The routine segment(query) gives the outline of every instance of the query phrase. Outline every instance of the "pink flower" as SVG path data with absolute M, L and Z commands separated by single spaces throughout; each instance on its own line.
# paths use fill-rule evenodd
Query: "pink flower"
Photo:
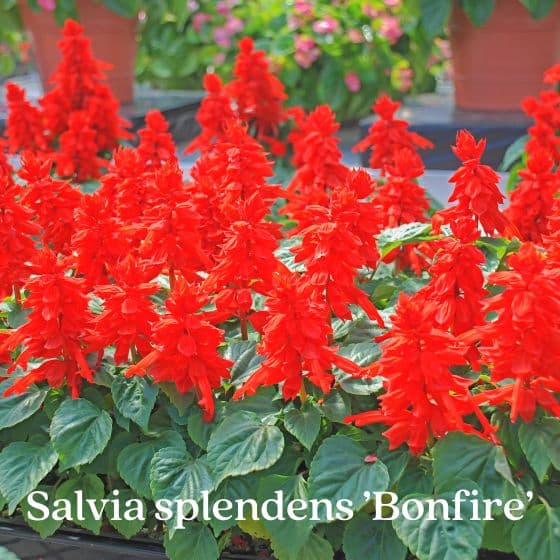
M 192 22 L 194 30 L 198 33 L 201 31 L 203 25 L 208 22 L 212 19 L 210 14 L 202 13 L 198 13 L 193 16 L 193 20 Z
M 244 23 L 241 19 L 232 16 L 227 19 L 225 26 L 226 30 L 232 35 L 233 35 L 242 31 L 244 27 Z
M 387 8 L 396 8 L 400 6 L 401 4 L 401 0 L 384 0 L 384 3 Z
M 362 9 L 364 15 L 373 19 L 379 16 L 380 15 L 380 11 L 372 6 L 368 4 L 366 4 Z
M 344 81 L 347 88 L 350 92 L 354 93 L 358 92 L 361 88 L 361 82 L 359 77 L 356 72 L 349 72 L 344 76 Z
M 187 9 L 192 12 L 196 12 L 199 8 L 200 7 L 199 3 L 195 0 L 187 0 Z
M 321 53 L 319 49 L 312 38 L 308 38 L 296 35 L 294 40 L 295 40 L 296 53 L 294 57 L 297 63 L 303 68 L 309 68 L 319 57 Z
M 226 58 L 226 56 L 224 52 L 219 52 L 221 53 L 217 53 L 214 57 L 214 64 L 218 65 L 223 64 Z
M 334 32 L 339 26 L 339 22 L 333 18 L 328 17 L 315 21 L 312 26 L 314 32 L 321 34 L 326 34 Z
M 364 38 L 363 34 L 359 29 L 355 28 L 352 28 L 348 30 L 348 38 L 351 42 L 355 44 L 359 44 L 363 42 Z
M 295 0 L 294 8 L 296 13 L 301 16 L 312 16 L 313 12 L 313 8 L 312 3 L 307 0 Z
M 228 15 L 230 12 L 230 7 L 228 3 L 224 1 L 223 1 L 216 3 L 216 10 L 219 14 L 224 15 Z
M 225 48 L 229 48 L 231 45 L 231 35 L 228 30 L 224 27 L 218 27 L 213 30 L 213 36 L 215 41 L 218 46 Z
M 394 16 L 385 15 L 381 17 L 382 22 L 381 27 L 379 31 L 380 35 L 384 37 L 392 44 L 396 42 L 403 34 L 398 17 Z
M 56 7 L 56 3 L 55 0 L 38 0 L 38 5 L 45 10 L 50 12 L 54 11 Z
M 397 70 L 397 80 L 399 84 L 399 89 L 401 92 L 405 92 L 409 91 L 412 87 L 413 83 L 414 71 L 410 68 L 404 67 Z

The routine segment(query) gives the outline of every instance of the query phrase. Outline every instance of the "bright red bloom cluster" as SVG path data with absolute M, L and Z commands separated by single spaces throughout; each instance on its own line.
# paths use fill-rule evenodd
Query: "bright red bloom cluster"
M 266 357 L 258 369 L 235 394 L 235 398 L 254 394 L 258 387 L 282 383 L 282 393 L 285 399 L 294 399 L 299 395 L 305 395 L 304 378 L 319 387 L 325 394 L 329 392 L 334 380 L 332 368 L 336 366 L 349 373 L 358 374 L 362 369 L 346 358 L 336 354 L 335 349 L 329 346 L 329 338 L 333 335 L 328 318 L 329 311 L 325 301 L 315 296 L 313 287 L 305 279 L 289 273 L 275 274 L 274 287 L 267 299 L 267 319 L 264 325 L 262 341 L 257 350 Z
M 378 117 L 371 126 L 366 137 L 354 146 L 353 151 L 361 152 L 371 149 L 369 164 L 371 168 L 380 170 L 384 174 L 386 166 L 394 163 L 396 153 L 400 150 L 406 148 L 412 150 L 433 148 L 433 144 L 428 140 L 417 133 L 410 131 L 408 122 L 394 117 L 401 104 L 392 100 L 386 94 L 377 99 L 372 107 L 373 111 Z
M 348 417 L 346 421 L 354 423 L 359 426 L 374 423 L 384 423 L 390 427 L 384 434 L 389 440 L 391 450 L 406 442 L 412 453 L 420 454 L 432 438 L 442 437 L 450 431 L 460 430 L 466 433 L 480 433 L 464 418 L 474 413 L 481 423 L 483 436 L 495 441 L 493 430 L 469 391 L 472 380 L 451 373 L 450 367 L 466 363 L 467 347 L 449 333 L 434 326 L 432 318 L 435 312 L 432 305 L 423 297 L 409 297 L 401 294 L 392 323 L 392 329 L 385 337 L 388 341 L 383 348 L 383 356 L 369 370 L 368 375 L 379 375 L 386 379 L 386 393 L 380 397 L 381 409 Z
M 274 142 L 279 124 L 287 120 L 282 89 L 261 53 L 243 40 L 233 82 L 225 86 L 212 74 L 205 81 L 209 93 L 198 116 L 204 130 L 192 146 L 202 153 L 185 183 L 166 120 L 157 110 L 148 114 L 138 147 L 116 147 L 120 126 L 113 101 L 77 24 L 65 27 L 64 59 L 56 77 L 57 85 L 35 109 L 14 85 L 8 88 L 12 112 L 7 141 L 11 150 L 24 149 L 16 180 L 5 154 L 0 154 L 0 298 L 13 298 L 31 312 L 25 325 L 0 331 L 0 359 L 24 370 L 7 393 L 23 393 L 33 382 L 67 387 L 74 398 L 102 360 L 113 360 L 118 374 L 150 376 L 155 382 L 172 382 L 180 393 L 194 391 L 207 421 L 214 416 L 214 394 L 230 376 L 231 362 L 220 353 L 234 335 L 255 342 L 264 361 L 240 388 L 234 379 L 235 398 L 253 394 L 262 386 L 280 385 L 284 399 L 307 399 L 309 383 L 327 394 L 342 371 L 358 377 L 382 375 L 385 388 L 378 409 L 349 417 L 356 424 L 383 423 L 392 449 L 406 442 L 413 453 L 420 453 L 436 439 L 455 429 L 496 442 L 495 430 L 481 409 L 487 406 L 511 407 L 511 419 L 531 420 L 539 408 L 560 417 L 560 204 L 558 200 L 558 162 L 550 149 L 551 136 L 539 135 L 538 149 L 532 149 L 506 217 L 502 212 L 497 173 L 481 162 L 485 144 L 463 130 L 454 149 L 462 164 L 452 178 L 454 206 L 435 214 L 432 236 L 421 245 L 404 244 L 384 257 L 397 273 L 386 285 L 378 283 L 380 254 L 377 246 L 382 230 L 416 222 L 428 223 L 429 200 L 419 181 L 425 169 L 417 149 L 429 145 L 394 114 L 399 105 L 384 97 L 374 105 L 379 117 L 361 147 L 373 146 L 372 163 L 382 174 L 375 180 L 365 171 L 345 168 L 336 136 L 338 125 L 331 109 L 324 105 L 307 114 L 298 109 L 290 110 L 296 128 L 287 136 L 294 149 L 295 176 L 286 190 L 270 182 L 274 166 L 258 139 Z M 413 290 L 426 279 L 422 289 L 398 299 L 388 330 L 381 336 L 381 359 L 365 369 L 339 354 L 334 343 L 333 316 L 343 332 L 354 305 L 386 328 L 373 301 L 389 309 L 404 281 Z M 519 234 L 529 239 L 485 280 L 482 267 L 492 265 L 483 252 L 496 245 L 515 252 L 516 243 L 481 238 L 481 228 L 490 236 Z M 106 165 L 96 192 L 85 194 L 59 174 L 76 178 L 95 175 Z M 403 269 L 424 273 L 411 283 Z M 112 161 L 100 161 L 104 151 L 113 149 Z M 289 200 L 282 212 L 276 212 L 283 199 Z
M 13 153 L 24 150 L 44 152 L 55 160 L 58 175 L 75 178 L 80 181 L 99 176 L 106 163 L 100 156 L 111 151 L 116 147 L 119 140 L 131 137 L 123 128 L 129 124 L 118 115 L 119 104 L 104 81 L 103 69 L 107 66 L 96 60 L 91 51 L 90 40 L 83 35 L 83 28 L 74 20 L 67 20 L 63 30 L 63 37 L 59 44 L 62 54 L 62 61 L 50 81 L 55 86 L 39 100 L 41 108 L 32 106 L 26 99 L 24 91 L 14 84 L 7 84 L 7 97 L 9 112 L 7 131 L 10 149 Z
M 187 152 L 206 149 L 214 141 L 219 139 L 231 120 L 240 120 L 254 129 L 257 139 L 269 145 L 271 151 L 276 155 L 285 155 L 285 145 L 277 139 L 280 124 L 287 119 L 287 114 L 283 107 L 283 103 L 287 98 L 283 84 L 269 69 L 269 64 L 264 51 L 254 49 L 253 39 L 246 37 L 239 42 L 239 51 L 233 72 L 235 78 L 224 86 L 218 76 L 210 74 L 204 78 L 204 87 L 208 93 L 197 114 L 197 120 L 202 130 L 200 134 L 187 148 Z

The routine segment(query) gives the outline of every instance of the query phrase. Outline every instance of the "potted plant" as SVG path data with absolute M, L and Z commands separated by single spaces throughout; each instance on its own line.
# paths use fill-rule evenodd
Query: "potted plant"
M 443 32 L 447 23 L 451 45 L 456 107 L 462 109 L 512 111 L 518 110 L 522 99 L 529 95 L 536 95 L 541 87 L 542 75 L 545 69 L 560 60 L 560 1 L 551 0 L 422 0 L 422 25 L 429 35 L 433 37 Z
M 111 89 L 121 103 L 132 102 L 135 71 L 136 47 L 136 29 L 138 5 L 137 0 L 74 0 L 62 2 L 58 0 L 19 0 L 19 4 L 23 25 L 30 32 L 34 48 L 35 58 L 44 89 L 50 88 L 49 81 L 60 60 L 60 55 L 57 45 L 61 24 L 69 17 L 80 21 L 91 40 L 94 54 L 101 60 L 109 63 L 112 67 L 106 71 Z

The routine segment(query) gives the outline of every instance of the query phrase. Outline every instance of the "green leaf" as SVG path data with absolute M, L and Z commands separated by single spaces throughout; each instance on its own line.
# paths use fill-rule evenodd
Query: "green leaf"
M 161 382 L 157 384 L 161 390 L 175 407 L 181 416 L 184 416 L 193 403 L 195 398 L 193 390 L 182 394 L 179 392 L 175 384 L 170 382 Z
M 207 460 L 213 472 L 216 484 L 228 477 L 241 475 L 271 467 L 281 457 L 284 447 L 284 440 L 281 430 L 276 426 L 264 423 L 255 413 L 245 411 L 241 411 L 233 414 L 215 430 L 209 439 Z
M 553 8 L 557 0 L 520 0 L 523 5 L 528 9 L 532 17 L 536 19 L 541 19 L 548 15 Z
M 443 33 L 445 27 L 448 21 L 451 11 L 453 3 L 453 0 L 420 0 L 421 21 L 421 25 L 429 38 L 433 38 Z
M 101 501 L 105 495 L 103 482 L 99 477 L 90 474 L 81 477 L 69 479 L 60 485 L 56 492 L 56 500 L 67 500 L 70 505 L 70 515 L 72 522 L 98 535 L 102 525 L 102 518 L 96 519 L 87 504 L 86 500 L 93 500 L 97 508 L 101 509 Z M 81 493 L 81 502 L 83 505 L 81 516 L 78 507 L 78 501 Z
M 226 499 L 234 502 L 239 499 L 254 499 L 257 494 L 258 488 L 258 480 L 255 474 L 250 474 L 245 476 L 225 479 L 220 485 L 209 497 L 209 510 L 213 511 L 213 504 L 219 500 Z M 213 516 L 209 523 L 212 527 L 215 533 L 218 534 L 238 524 L 233 514 L 231 519 L 218 519 Z
M 154 500 L 190 500 L 197 503 L 202 497 L 204 491 L 209 492 L 214 488 L 214 483 L 206 462 L 200 458 L 195 460 L 183 449 L 172 447 L 167 447 L 156 452 L 151 462 L 150 475 L 150 486 Z M 188 517 L 194 507 L 185 503 L 183 510 L 183 516 Z M 177 519 L 173 518 L 172 528 L 176 527 Z
M 486 521 L 484 525 L 484 530 L 482 548 L 489 550 L 494 550 L 506 553 L 510 553 L 514 551 L 511 542 L 511 533 L 515 523 L 504 516 L 498 516 L 493 519 Z
M 496 0 L 461 0 L 461 6 L 471 21 L 475 26 L 480 27 L 486 23 L 492 14 L 495 7 Z
M 407 555 L 407 549 L 400 540 L 391 524 L 386 521 L 375 520 L 365 513 L 360 513 L 349 522 L 344 533 L 343 548 L 346 560 L 404 560 Z
M 102 0 L 102 3 L 110 10 L 126 18 L 131 18 L 135 16 L 138 11 L 138 0 Z
M 519 440 L 523 451 L 529 463 L 537 475 L 540 482 L 543 481 L 551 464 L 560 471 L 560 419 L 546 417 L 529 423 L 522 423 L 519 430 Z
M 372 462 L 367 462 L 365 457 L 369 454 L 362 446 L 346 436 L 336 435 L 325 439 L 319 448 L 310 466 L 309 483 L 309 494 L 311 498 L 328 500 L 332 505 L 334 513 L 337 500 L 343 499 L 351 500 L 353 511 L 359 510 L 369 499 L 363 491 L 373 492 L 387 490 L 389 483 L 389 476 L 386 466 L 379 460 Z M 332 521 L 326 514 L 326 508 L 320 508 L 321 520 Z
M 170 560 L 184 560 L 188 558 L 199 560 L 217 560 L 219 556 L 218 546 L 214 536 L 209 528 L 197 522 L 191 522 L 183 529 L 177 530 L 171 539 L 169 533 L 165 533 L 164 542 L 165 551 Z
M 66 400 L 55 412 L 50 428 L 51 440 L 64 468 L 68 468 L 89 463 L 104 450 L 110 438 L 112 430 L 112 421 L 108 413 L 100 409 L 87 400 L 80 398 Z
M 290 548 L 285 549 L 277 543 L 275 548 L 273 545 L 273 550 L 275 557 L 279 560 L 333 560 L 334 552 L 329 542 L 318 534 L 313 532 L 310 535 L 304 546 L 300 549 L 298 553 L 293 553 Z
M 395 228 L 389 228 L 383 231 L 378 237 L 378 245 L 383 257 L 395 249 L 406 244 L 416 243 L 433 240 L 435 236 L 429 234 L 432 228 L 430 224 L 415 222 L 411 222 Z
M 14 442 L 4 448 L 0 454 L 0 493 L 8 502 L 8 511 L 11 515 L 21 500 L 37 487 L 39 483 L 53 468 L 57 461 L 57 455 L 50 443 L 43 445 L 27 442 Z
M 504 155 L 501 163 L 499 169 L 502 171 L 507 171 L 515 163 L 520 160 L 525 152 L 526 146 L 529 136 L 527 135 L 523 135 L 515 140 L 507 149 Z M 470 0 L 475 1 L 477 0 Z
M 433 472 L 436 489 L 443 486 L 452 480 L 462 478 L 473 481 L 482 489 L 483 497 L 489 499 L 504 499 L 506 495 L 512 488 L 511 484 L 505 477 L 511 477 L 507 463 L 503 464 L 505 459 L 502 448 L 494 445 L 474 435 L 468 435 L 458 432 L 453 432 L 448 434 L 433 447 Z
M 189 437 L 193 440 L 196 445 L 205 450 L 207 449 L 210 436 L 224 417 L 225 409 L 221 406 L 217 406 L 214 418 L 212 422 L 206 422 L 203 418 L 203 413 L 199 407 L 196 407 L 189 416 L 187 426 L 187 430 Z
M 260 387 L 255 394 L 239 400 L 230 401 L 225 404 L 225 410 L 226 414 L 232 414 L 241 411 L 248 411 L 256 414 L 262 418 L 268 416 L 278 415 L 281 410 L 283 401 L 277 398 L 278 392 L 275 387 Z
M 15 379 L 10 379 L 0 384 L 0 430 L 16 425 L 33 415 L 40 408 L 44 401 L 48 391 L 32 386 L 24 393 L 10 396 L 11 397 L 2 397 L 3 393 L 12 385 Z
M 256 343 L 253 341 L 237 341 L 228 345 L 224 353 L 224 358 L 231 360 L 234 364 L 231 369 L 231 383 L 237 387 L 244 383 L 248 378 L 260 365 L 264 357 L 256 353 Z
M 428 502 L 434 499 L 433 495 L 415 494 L 410 495 L 405 499 L 414 501 L 409 502 L 408 517 L 418 519 L 410 520 L 401 515 L 395 518 L 392 522 L 398 536 L 419 560 L 475 560 L 478 556 L 478 551 L 482 541 L 483 533 L 483 523 L 472 520 L 474 509 L 470 500 L 466 500 L 461 507 L 461 520 L 452 519 L 456 514 L 453 499 L 458 488 L 468 490 L 479 489 L 476 485 L 464 479 L 457 487 L 437 495 L 438 499 L 447 501 L 449 512 L 448 519 L 443 514 L 443 506 L 434 506 L 434 514 L 435 520 L 426 515 L 421 514 L 422 507 L 424 512 L 428 511 Z
M 380 390 L 383 386 L 383 381 L 381 377 L 367 378 L 357 378 L 349 374 L 344 373 L 337 369 L 334 370 L 339 373 L 337 378 L 343 390 L 350 394 L 361 395 L 370 395 Z M 379 346 L 373 342 L 369 341 L 350 344 L 340 348 L 339 354 L 351 360 L 358 365 L 363 367 L 370 364 L 380 357 L 381 353 Z
M 326 418 L 332 421 L 341 423 L 350 413 L 351 410 L 350 405 L 350 401 L 349 396 L 338 391 L 331 391 L 325 398 L 320 408 Z
M 22 513 L 26 523 L 44 539 L 55 533 L 62 524 L 62 519 L 58 520 L 49 515 L 43 520 L 34 520 L 30 518 L 30 512 L 36 518 L 42 516 L 42 512 L 31 507 L 26 499 L 21 504 Z M 44 500 L 40 497 L 35 497 L 36 501 L 47 506 L 50 512 L 54 511 L 55 490 L 55 486 L 47 486 L 41 485 L 36 489 L 47 494 L 48 498 Z
M 185 443 L 178 433 L 172 430 L 170 430 L 161 434 L 158 438 L 142 443 L 134 443 L 126 447 L 119 453 L 117 461 L 118 472 L 127 485 L 131 487 L 139 496 L 150 499 L 152 498 L 152 493 L 150 487 L 150 468 L 151 462 L 156 452 L 166 447 L 179 447 Z
M 268 513 L 272 516 L 279 512 L 286 511 L 289 503 L 295 500 L 302 500 L 307 503 L 308 498 L 307 484 L 302 475 L 290 476 L 271 475 L 260 480 L 258 492 L 258 502 L 262 504 L 269 499 Z M 292 519 L 289 515 L 282 520 L 272 520 L 262 519 L 262 523 L 270 535 L 273 549 L 276 551 L 280 548 L 288 550 L 298 558 L 297 554 L 307 542 L 314 524 L 309 520 L 307 511 L 301 510 L 294 513 L 303 518 L 299 520 Z M 280 508 L 272 507 L 272 502 L 280 504 Z M 277 500 L 277 492 L 281 492 L 281 499 Z
M 139 496 L 131 490 L 127 489 L 120 489 L 117 498 L 112 493 L 105 497 L 110 500 L 106 508 L 106 516 L 110 524 L 122 535 L 128 539 L 139 533 L 144 524 L 146 508 L 145 504 Z M 128 515 L 128 510 L 134 511 L 138 507 L 137 515 Z M 113 506 L 116 499 L 119 505 L 118 510 Z M 127 519 L 124 517 L 132 517 L 132 519 Z
M 147 429 L 151 412 L 155 404 L 158 392 L 158 388 L 149 384 L 144 377 L 138 376 L 132 376 L 130 379 L 123 376 L 116 376 L 111 387 L 111 392 L 115 405 L 123 416 L 133 421 L 146 431 Z
M 315 441 L 319 433 L 322 416 L 312 403 L 307 402 L 299 409 L 293 408 L 287 411 L 284 418 L 285 429 L 300 441 L 305 448 L 310 449 Z
M 512 540 L 513 550 L 520 560 L 557 560 L 560 547 L 560 507 L 552 508 L 542 503 L 529 509 L 521 520 L 515 522 L 512 532 Z

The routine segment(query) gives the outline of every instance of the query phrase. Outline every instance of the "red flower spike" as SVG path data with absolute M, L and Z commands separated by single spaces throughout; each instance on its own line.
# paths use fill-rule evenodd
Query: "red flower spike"
M 161 288 L 156 284 L 141 281 L 145 273 L 141 265 L 130 256 L 111 269 L 111 275 L 116 283 L 109 285 L 98 285 L 95 289 L 95 294 L 103 300 L 103 312 L 95 317 L 88 340 L 91 350 L 102 351 L 108 346 L 115 345 L 115 364 L 121 364 L 128 363 L 130 350 L 135 358 L 137 354 L 144 357 L 152 351 L 150 343 L 152 327 L 159 319 L 154 303 L 148 299 Z
M 544 82 L 547 83 L 554 84 L 560 81 L 560 62 L 547 69 L 544 74 Z
M 97 192 L 83 197 L 80 206 L 74 211 L 74 229 L 71 240 L 71 250 L 76 273 L 85 277 L 87 286 L 91 289 L 98 284 L 105 284 L 109 282 L 109 269 L 130 252 L 130 242 L 125 236 L 121 222 L 113 214 L 112 209 L 107 200 Z
M 377 99 L 372 107 L 373 112 L 378 116 L 370 128 L 366 137 L 353 147 L 353 152 L 362 152 L 371 148 L 370 165 L 371 169 L 379 169 L 383 175 L 385 167 L 394 163 L 395 155 L 399 150 L 406 148 L 415 152 L 419 149 L 430 149 L 434 147 L 430 141 L 420 135 L 409 130 L 409 123 L 405 120 L 395 118 L 395 114 L 401 103 L 392 101 L 386 94 Z
M 27 183 L 21 199 L 22 204 L 31 209 L 37 217 L 39 223 L 43 229 L 42 240 L 45 245 L 51 246 L 56 253 L 68 253 L 70 240 L 74 230 L 74 211 L 81 203 L 83 195 L 68 182 L 53 179 L 50 173 L 52 166 L 52 162 L 33 154 L 22 154 L 22 166 L 17 175 Z
M 267 300 L 266 307 L 267 320 L 264 326 L 262 341 L 258 347 L 259 353 L 265 356 L 265 360 L 257 370 L 234 395 L 235 399 L 254 394 L 259 387 L 282 383 L 282 392 L 285 399 L 294 399 L 300 394 L 305 378 L 317 386 L 325 393 L 329 392 L 334 380 L 332 370 L 335 366 L 349 373 L 356 375 L 361 372 L 361 368 L 346 358 L 336 354 L 335 348 L 329 346 L 329 339 L 333 334 L 328 320 L 329 312 L 325 300 L 315 298 L 313 287 L 293 273 L 275 274 L 274 288 Z
M 201 133 L 185 148 L 185 153 L 190 153 L 210 147 L 212 143 L 220 139 L 228 123 L 232 120 L 238 119 L 232 108 L 232 100 L 225 90 L 219 77 L 216 74 L 210 73 L 205 75 L 203 82 L 203 86 L 207 93 L 206 97 L 202 101 L 196 115 L 196 119 L 201 128 Z
M 390 426 L 385 432 L 391 451 L 406 442 L 412 453 L 420 455 L 433 438 L 440 438 L 450 431 L 458 430 L 470 434 L 477 434 L 492 441 L 497 442 L 493 429 L 471 396 L 469 390 L 472 381 L 451 373 L 450 366 L 465 364 L 465 355 L 467 348 L 452 335 L 436 327 L 431 320 L 434 314 L 432 304 L 419 295 L 411 297 L 401 294 L 398 303 L 391 331 L 383 338 L 388 341 L 383 345 L 381 359 L 370 367 L 370 375 L 379 375 L 385 378 L 386 393 L 381 396 L 381 409 L 347 417 L 345 422 L 352 422 L 359 426 L 375 423 L 381 423 Z M 482 426 L 482 433 L 465 421 L 465 417 L 474 413 Z
M 89 326 L 92 316 L 89 309 L 83 281 L 66 275 L 66 262 L 57 260 L 54 253 L 45 248 L 39 255 L 32 271 L 36 274 L 25 284 L 29 294 L 23 307 L 31 309 L 27 322 L 21 326 L 10 335 L 0 348 L 0 353 L 7 350 L 12 351 L 23 344 L 23 350 L 8 369 L 10 373 L 18 366 L 27 371 L 30 358 L 44 360 L 39 367 L 29 369 L 28 373 L 16 379 L 12 386 L 5 392 L 5 396 L 24 393 L 31 384 L 46 381 L 52 388 L 60 388 L 65 381 L 73 398 L 78 396 L 83 379 L 93 383 L 93 372 L 89 369 L 84 356 L 83 338 Z
M 559 171 L 553 172 L 554 161 L 550 154 L 542 150 L 539 150 L 530 155 L 527 162 L 527 168 L 521 170 L 517 173 L 521 179 L 514 190 L 510 194 L 511 203 L 505 214 L 519 230 L 524 239 L 542 244 L 543 236 L 548 232 L 547 221 L 552 212 L 555 197 L 560 191 L 560 175 Z
M 497 232 L 502 235 L 509 233 L 519 234 L 500 210 L 499 205 L 503 203 L 504 197 L 498 187 L 499 177 L 495 171 L 490 167 L 480 162 L 486 146 L 486 139 L 481 139 L 478 143 L 468 131 L 463 130 L 457 133 L 456 145 L 452 149 L 463 164 L 448 181 L 456 185 L 448 202 L 457 202 L 457 205 L 438 212 L 433 219 L 434 228 L 437 232 L 443 223 L 452 223 L 458 220 L 476 218 L 487 234 L 491 235 Z
M 252 311 L 252 290 L 266 295 L 272 288 L 272 280 L 274 272 L 283 266 L 277 259 L 274 253 L 278 247 L 278 240 L 282 237 L 279 224 L 269 222 L 264 219 L 270 210 L 263 203 L 258 194 L 254 193 L 247 201 L 240 202 L 239 217 L 224 233 L 224 242 L 216 259 L 216 264 L 210 271 L 208 277 L 204 283 L 205 289 L 210 293 L 217 293 L 215 301 L 218 312 L 225 313 L 227 319 L 233 316 L 243 319 Z
M 43 116 L 40 110 L 32 105 L 25 97 L 25 91 L 14 83 L 6 83 L 6 97 L 8 112 L 6 135 L 8 142 L 8 146 L 11 153 L 16 153 L 22 150 L 45 151 L 48 149 L 48 143 L 44 133 Z
M 199 280 L 198 273 L 210 267 L 211 261 L 203 250 L 201 244 L 200 217 L 191 201 L 189 193 L 183 183 L 182 172 L 176 162 L 168 161 L 155 174 L 152 187 L 147 196 L 148 207 L 144 210 L 143 223 L 139 228 L 144 237 L 139 249 L 139 255 L 151 263 L 168 269 L 172 288 L 175 278 L 175 273 L 179 272 L 189 281 Z
M 492 381 L 497 384 L 509 379 L 514 381 L 495 390 L 481 393 L 476 397 L 478 402 L 494 404 L 507 403 L 511 405 L 511 419 L 514 423 L 519 416 L 526 422 L 531 421 L 539 404 L 552 415 L 560 416 L 560 403 L 555 395 L 560 389 L 560 375 L 558 369 L 560 358 L 560 269 L 557 263 L 548 262 L 532 243 L 524 243 L 517 254 L 512 254 L 507 261 L 512 270 L 495 272 L 489 276 L 488 283 L 505 288 L 500 294 L 484 300 L 483 313 L 497 313 L 496 319 L 464 335 L 467 341 L 481 340 L 479 348 L 483 362 L 490 368 Z
M 161 112 L 157 110 L 149 110 L 145 117 L 146 127 L 138 131 L 140 139 L 138 150 L 139 155 L 145 164 L 147 168 L 157 168 L 167 161 L 177 162 L 176 149 L 171 133 L 169 131 L 169 126 L 165 118 Z
M 336 116 L 328 105 L 321 105 L 307 115 L 299 108 L 289 110 L 290 114 L 294 117 L 297 128 L 292 131 L 288 137 L 288 141 L 292 143 L 294 152 L 293 163 L 296 168 L 294 176 L 286 190 L 287 205 L 282 209 L 282 213 L 299 222 L 299 227 L 303 227 L 305 211 L 309 204 L 328 205 L 328 190 L 344 183 L 349 169 L 341 163 L 342 154 L 338 146 L 339 140 L 335 135 L 341 126 L 336 122 Z
M 526 145 L 526 151 L 530 154 L 540 150 L 548 151 L 554 159 L 556 163 L 560 162 L 560 136 L 556 133 L 560 128 L 560 93 L 551 90 L 547 90 L 540 93 L 539 97 L 528 97 L 523 101 L 522 106 L 526 114 L 534 120 L 534 125 L 528 128 L 529 139 Z
M 234 99 L 238 118 L 255 128 L 257 138 L 266 142 L 274 140 L 278 133 L 279 126 L 287 117 L 282 104 L 287 98 L 283 85 L 277 77 L 269 71 L 269 65 L 264 50 L 254 50 L 254 44 L 252 38 L 246 37 L 239 42 L 239 50 L 233 72 L 235 79 L 226 86 L 227 93 Z M 272 142 L 276 155 L 282 155 L 281 143 Z
M 393 163 L 385 165 L 386 182 L 380 185 L 373 197 L 374 203 L 379 206 L 381 215 L 383 219 L 380 229 L 394 228 L 407 223 L 426 221 L 430 204 L 424 188 L 419 185 L 417 181 L 424 173 L 424 166 L 420 157 L 417 153 L 407 148 L 395 150 L 393 157 Z M 383 258 L 384 262 L 390 263 L 396 261 L 398 269 L 411 269 L 418 275 L 427 265 L 426 260 L 417 252 L 417 248 L 413 245 L 406 245 L 391 252 Z
M 154 349 L 126 372 L 126 376 L 150 374 L 155 382 L 173 382 L 181 394 L 194 389 L 198 398 L 198 403 L 204 413 L 203 419 L 210 422 L 214 416 L 214 402 L 212 390 L 220 386 L 222 379 L 230 378 L 228 368 L 233 364 L 218 354 L 218 348 L 223 342 L 224 332 L 209 323 L 206 319 L 206 314 L 200 311 L 207 302 L 207 298 L 202 296 L 189 284 L 179 280 L 166 303 L 167 314 L 160 316 L 159 321 L 153 326 L 152 339 Z
M 10 176 L 0 174 L 0 301 L 15 292 L 16 296 L 30 275 L 29 262 L 34 258 L 36 251 L 33 236 L 38 236 L 41 230 L 40 226 L 32 221 L 34 213 L 20 204 L 21 187 L 12 181 Z
M 366 171 L 352 171 L 348 176 L 347 185 L 333 191 L 329 207 L 315 206 L 308 208 L 308 214 L 314 213 L 313 223 L 301 231 L 302 240 L 301 245 L 293 249 L 296 262 L 305 262 L 307 271 L 305 275 L 306 280 L 316 293 L 316 297 L 326 297 L 329 306 L 333 313 L 343 319 L 352 320 L 352 315 L 348 306 L 354 304 L 361 306 L 371 319 L 383 326 L 383 321 L 375 307 L 366 294 L 355 284 L 357 270 L 365 266 L 377 267 L 378 256 L 374 234 L 378 234 L 379 214 L 372 202 L 360 201 L 358 197 L 370 195 L 375 185 Z M 358 194 L 355 184 L 366 186 L 366 190 Z

